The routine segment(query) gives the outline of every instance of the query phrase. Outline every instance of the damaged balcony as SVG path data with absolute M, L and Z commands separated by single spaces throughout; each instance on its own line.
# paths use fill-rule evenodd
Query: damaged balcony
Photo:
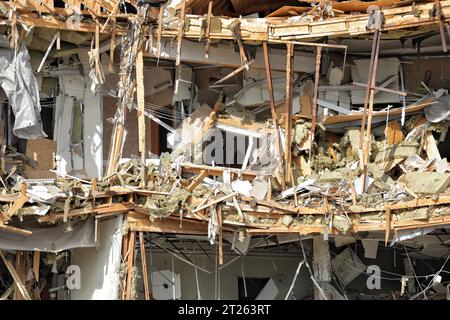
M 162 1 L 41 1 L 0 1 L 0 90 L 1 106 L 0 139 L 1 150 L 0 203 L 0 300 L 141 299 L 231 299 L 248 300 L 273 299 L 362 300 L 366 299 L 413 300 L 449 299 L 450 183 L 449 153 L 450 75 L 448 52 L 450 1 L 299 1 L 184 0 Z

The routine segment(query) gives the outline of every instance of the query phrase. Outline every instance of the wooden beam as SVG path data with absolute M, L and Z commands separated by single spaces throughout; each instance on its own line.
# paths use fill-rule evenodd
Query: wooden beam
M 217 208 L 217 214 L 219 229 L 219 240 L 218 247 L 219 265 L 223 265 L 223 221 L 222 210 L 222 206 L 219 205 Z
M 36 282 L 39 282 L 39 278 L 40 264 L 40 251 L 34 251 L 33 258 L 33 272 Z
M 286 69 L 286 91 L 285 128 L 285 165 L 286 163 L 285 172 L 288 180 L 294 185 L 294 181 L 290 177 L 289 173 L 291 173 L 291 160 L 292 154 L 291 150 L 292 130 L 292 121 L 293 89 L 293 71 L 292 69 L 294 57 L 294 44 L 290 43 L 287 46 Z
M 369 73 L 370 81 L 368 86 L 369 92 L 368 110 L 367 121 L 367 129 L 365 133 L 365 139 L 360 141 L 364 143 L 363 152 L 363 165 L 362 184 L 363 192 L 365 192 L 365 188 L 367 177 L 367 169 L 369 158 L 370 149 L 371 143 L 371 135 L 372 121 L 374 101 L 375 91 L 374 87 L 376 83 L 377 68 L 378 64 L 378 60 L 380 45 L 381 33 L 379 29 L 375 29 L 374 33 L 373 46 L 375 46 L 374 55 L 371 55 L 371 60 L 373 60 L 372 69 L 372 73 Z M 364 118 L 362 124 L 361 129 L 361 135 L 364 134 Z M 365 100 L 364 109 L 364 115 L 367 108 L 367 100 Z
M 442 11 L 441 7 L 440 0 L 435 0 L 435 17 L 438 21 L 438 25 L 440 34 L 440 38 L 443 51 L 445 54 L 447 51 L 447 47 L 444 29 L 444 23 L 442 17 Z
M 9 260 L 4 256 L 3 250 L 0 250 L 0 256 L 8 270 L 13 278 L 18 289 L 22 295 L 22 297 L 26 300 L 32 300 L 25 286 L 16 270 Z
M 374 85 L 370 88 L 378 91 L 382 91 L 387 93 L 396 94 L 402 96 L 407 96 L 407 94 L 406 92 L 392 89 Z M 367 84 L 365 84 L 357 82 L 353 82 L 353 86 L 354 85 L 361 87 L 367 87 Z
M 191 211 L 191 213 L 195 213 L 203 210 L 213 205 L 234 197 L 237 193 L 235 192 L 233 192 L 229 194 L 218 198 L 206 204 L 200 206 Z
M 385 245 L 386 247 L 390 236 L 391 224 L 391 211 L 389 207 L 387 207 L 386 210 L 386 222 L 385 239 Z
M 179 17 L 178 24 L 177 47 L 176 66 L 180 66 L 181 56 L 181 52 L 183 33 L 185 16 L 186 4 L 186 0 L 182 0 L 180 16 Z
M 131 300 L 132 298 L 132 273 L 134 266 L 134 258 L 135 244 L 136 232 L 134 231 L 130 231 L 129 236 L 128 250 L 127 269 L 126 296 L 126 300 Z
M 207 58 L 209 57 L 210 43 L 210 39 L 211 21 L 212 11 L 213 1 L 210 1 L 208 4 L 208 8 L 206 22 L 206 29 L 205 36 L 206 40 L 205 51 L 205 57 Z
M 150 300 L 150 294 L 148 278 L 147 264 L 145 250 L 144 235 L 142 231 L 140 231 L 139 234 L 140 249 L 142 266 L 142 272 L 143 276 L 144 288 L 145 300 Z
M 191 192 L 201 183 L 202 183 L 203 179 L 208 176 L 208 171 L 204 170 L 201 170 L 199 175 L 196 177 L 194 179 L 191 183 L 187 188 L 188 191 Z
M 139 151 L 141 154 L 141 186 L 145 188 L 146 182 L 146 172 L 145 168 L 146 160 L 146 130 L 145 103 L 144 73 L 143 46 L 141 44 L 139 50 L 137 54 L 136 65 L 137 98 L 138 110 L 137 109 L 138 125 L 138 131 Z
M 320 78 L 321 53 L 322 48 L 321 47 L 317 47 L 316 59 L 315 68 L 315 79 L 314 84 L 313 101 L 312 110 L 311 131 L 311 141 L 310 146 L 311 144 L 311 149 L 309 152 L 309 165 L 311 165 L 312 149 L 312 144 L 314 140 L 315 130 L 317 118 L 317 114 L 318 94 L 318 89 Z
M 201 235 L 207 235 L 208 231 L 207 230 L 208 225 L 206 222 L 202 223 L 198 223 L 191 221 L 193 220 L 183 219 L 183 223 L 181 226 L 179 221 L 172 219 L 166 219 L 162 220 L 156 219 L 152 221 L 146 216 L 135 212 L 128 215 L 128 222 L 131 230 L 136 231 L 152 232 L 163 233 L 182 234 Z
M 17 213 L 29 199 L 26 193 L 26 185 L 23 181 L 20 186 L 20 193 L 19 197 L 8 210 L 6 213 L 5 217 L 7 220 Z
M 6 232 L 12 233 L 24 236 L 30 236 L 32 233 L 32 231 L 27 230 L 7 225 L 5 225 L 0 222 L 0 230 L 2 230 Z
M 157 44 L 157 57 L 159 60 L 160 56 L 161 50 L 162 30 L 163 18 L 164 7 L 161 5 L 160 7 L 158 21 L 158 25 Z
M 263 42 L 263 47 L 265 66 L 266 77 L 268 86 L 269 102 L 271 110 L 273 125 L 275 129 L 275 141 L 277 153 L 278 160 L 280 165 L 278 167 L 281 172 L 280 177 L 281 182 L 281 186 L 283 190 L 286 188 L 285 176 L 283 173 L 283 157 L 281 147 L 280 135 L 278 127 L 278 123 L 276 111 L 275 100 L 274 98 L 270 64 L 268 46 L 267 42 Z

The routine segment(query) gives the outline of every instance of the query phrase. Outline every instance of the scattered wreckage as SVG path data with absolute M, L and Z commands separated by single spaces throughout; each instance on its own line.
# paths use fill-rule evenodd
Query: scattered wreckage
M 0 233 L 1 258 L 14 282 L 1 294 L 4 300 L 13 293 L 15 299 L 40 299 L 43 287 L 39 281 L 41 260 L 49 268 L 57 268 L 68 255 L 53 255 L 73 248 L 96 247 L 98 221 L 123 215 L 122 265 L 119 296 L 124 299 L 135 298 L 137 234 L 140 249 L 146 298 L 150 298 L 143 232 L 207 236 L 209 242 L 218 247 L 218 265 L 224 265 L 224 238 L 237 233 L 240 240 L 250 237 L 291 234 L 307 238 L 351 237 L 357 239 L 370 232 L 383 232 L 386 247 L 450 225 L 450 171 L 448 160 L 439 153 L 438 144 L 444 141 L 448 132 L 450 108 L 448 90 L 423 86 L 421 93 L 406 90 L 402 62 L 396 57 L 379 58 L 381 38 L 401 33 L 413 36 L 431 28 L 438 28 L 443 51 L 448 51 L 443 25 L 449 19 L 450 1 L 412 3 L 405 1 L 341 2 L 319 1 L 308 7 L 275 5 L 280 1 L 248 5 L 241 1 L 184 1 L 158 2 L 156 1 L 101 1 L 104 9 L 95 1 L 66 2 L 64 9 L 54 6 L 52 1 L 0 2 L 2 21 L 8 28 L 10 49 L 1 50 L 0 58 L 5 60 L 1 83 L 15 114 L 14 135 L 27 139 L 45 137 L 40 116 L 39 91 L 30 65 L 26 37 L 33 27 L 57 30 L 51 38 L 37 71 L 43 69 L 50 52 L 63 41 L 75 41 L 70 32 L 87 33 L 92 38 L 86 73 L 94 93 L 106 81 L 102 52 L 110 51 L 109 69 L 114 63 L 114 49 L 120 47 L 119 80 L 115 94 L 117 101 L 106 172 L 103 177 L 89 178 L 54 170 L 54 178 L 38 179 L 27 178 L 27 169 L 37 165 L 34 160 L 10 146 L 2 146 Z M 176 69 L 173 102 L 181 107 L 182 119 L 175 128 L 160 119 L 161 112 L 145 103 L 144 58 L 174 60 Z M 208 88 L 219 89 L 213 105 L 198 102 L 192 84 L 193 68 L 183 68 L 183 63 L 199 63 L 189 49 L 200 47 L 205 57 L 203 64 L 236 67 L 229 73 L 219 75 Z M 146 147 L 146 117 L 168 130 L 167 143 L 173 151 L 150 156 Z M 347 46 L 331 39 L 371 36 L 372 48 L 370 58 L 352 58 L 351 66 L 347 60 Z M 129 111 L 137 109 L 139 157 L 128 159 L 122 157 Z M 320 299 L 329 297 L 327 271 L 318 272 L 307 265 Z M 226 83 L 245 72 L 242 89 L 232 94 L 226 93 Z M 236 47 L 237 55 L 222 56 L 216 44 L 228 41 Z M 274 60 L 268 45 L 285 47 L 285 64 Z M 330 51 L 340 54 L 340 66 L 322 62 Z M 267 17 L 238 17 L 272 10 Z M 307 52 L 296 52 L 297 47 L 313 49 Z M 317 42 L 313 40 L 325 37 L 333 41 Z M 15 266 L 7 258 L 15 254 Z M 11 66 L 18 61 L 21 72 Z M 25 276 L 29 267 L 34 277 Z

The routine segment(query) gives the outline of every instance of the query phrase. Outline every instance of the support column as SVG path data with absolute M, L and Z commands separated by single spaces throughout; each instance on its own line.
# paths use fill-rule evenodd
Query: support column
M 313 261 L 314 277 L 318 285 L 322 290 L 327 299 L 332 299 L 331 280 L 331 267 L 329 246 L 328 241 L 324 241 L 323 236 L 318 236 L 313 238 Z M 322 294 L 317 286 L 315 286 L 314 295 L 316 300 L 325 300 Z

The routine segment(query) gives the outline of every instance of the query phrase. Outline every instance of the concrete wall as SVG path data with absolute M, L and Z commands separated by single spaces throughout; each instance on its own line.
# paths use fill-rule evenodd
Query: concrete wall
M 98 242 L 99 244 L 97 248 L 84 248 L 72 250 L 71 257 L 71 264 L 80 266 L 81 272 L 81 289 L 77 290 L 72 290 L 71 295 L 72 300 L 112 300 L 116 299 L 118 291 L 118 283 L 120 264 L 121 246 L 122 238 L 119 231 L 116 234 L 116 229 L 120 224 L 121 218 L 115 218 L 99 222 L 98 231 Z
M 280 285 L 280 293 L 277 299 L 284 299 L 288 291 L 301 257 L 297 258 L 285 257 L 259 257 L 243 256 L 224 268 L 220 273 L 220 299 L 225 300 L 237 300 L 239 296 L 238 289 L 238 277 L 242 277 L 241 265 L 244 263 L 244 269 L 245 277 L 264 278 L 274 277 L 284 279 Z M 182 299 L 197 299 L 197 294 L 195 272 L 193 267 L 175 258 L 174 263 L 175 272 L 180 274 L 181 284 L 181 293 Z M 201 297 L 203 299 L 215 299 L 215 277 L 214 272 L 210 274 L 197 270 Z M 312 285 L 307 268 L 303 265 L 297 278 L 294 293 L 298 300 L 312 294 Z M 153 253 L 152 258 L 153 268 L 159 270 L 172 270 L 172 259 L 170 255 L 166 254 L 159 254 Z M 214 264 L 210 261 L 206 255 L 200 254 L 193 256 L 187 255 L 200 266 L 208 270 L 214 270 Z M 138 286 L 139 299 L 144 299 L 144 288 L 141 276 Z M 150 283 L 150 257 L 147 250 L 146 256 Z M 224 263 L 225 263 L 236 256 L 224 256 Z M 138 254 L 136 265 L 141 269 L 140 255 Z M 214 250 L 210 257 L 214 260 Z

